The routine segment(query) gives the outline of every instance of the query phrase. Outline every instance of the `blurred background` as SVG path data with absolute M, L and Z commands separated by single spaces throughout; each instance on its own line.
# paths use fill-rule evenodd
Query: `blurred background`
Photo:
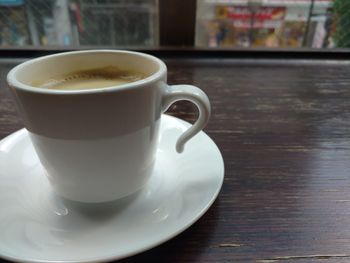
M 69 49 L 76 48 L 123 47 L 137 47 L 156 48 L 162 46 L 186 46 L 202 48 L 215 48 L 219 49 L 236 48 L 256 49 L 267 48 L 290 48 L 295 49 L 306 48 L 319 49 L 350 48 L 350 0 L 187 0 L 54 0 L 0 0 L 0 49 L 17 48 L 36 48 L 40 49 L 51 48 Z

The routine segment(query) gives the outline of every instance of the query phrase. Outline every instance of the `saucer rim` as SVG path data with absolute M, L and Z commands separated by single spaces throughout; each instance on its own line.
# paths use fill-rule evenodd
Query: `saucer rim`
M 16 262 L 33 263 L 97 263 L 108 262 L 128 258 L 150 250 L 172 239 L 191 227 L 195 223 L 206 213 L 216 200 L 221 190 L 224 181 L 225 169 L 224 161 L 223 157 L 219 148 L 212 138 L 207 134 L 203 131 L 199 131 L 198 135 L 203 135 L 208 141 L 212 143 L 215 149 L 216 154 L 219 158 L 221 172 L 217 172 L 221 177 L 216 190 L 208 203 L 190 220 L 185 224 L 184 224 L 176 231 L 172 233 L 164 238 L 145 246 L 139 248 L 127 253 L 121 253 L 103 257 L 91 258 L 80 260 L 56 260 L 24 259 L 4 254 L 0 254 L 0 258 L 7 260 Z M 8 135 L 0 140 L 0 146 L 5 142 L 10 140 L 14 137 L 19 136 L 25 136 L 29 133 L 24 127 Z M 175 120 L 187 126 L 192 125 L 188 122 L 173 116 L 166 114 L 162 114 L 161 118 L 170 118 Z

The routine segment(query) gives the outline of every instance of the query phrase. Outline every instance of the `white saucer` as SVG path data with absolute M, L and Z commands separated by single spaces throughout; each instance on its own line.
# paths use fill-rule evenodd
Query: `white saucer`
M 155 171 L 146 187 L 134 195 L 115 202 L 93 205 L 75 203 L 58 198 L 52 192 L 28 137 L 26 130 L 22 129 L 3 139 L 0 144 L 0 257 L 11 260 L 25 262 L 93 262 L 115 260 L 136 254 L 156 246 L 179 234 L 201 217 L 213 203 L 219 192 L 224 178 L 224 169 L 223 160 L 219 150 L 213 141 L 202 131 L 186 145 L 184 153 L 178 154 L 175 150 L 175 141 L 190 124 L 173 117 L 162 115 L 160 140 Z

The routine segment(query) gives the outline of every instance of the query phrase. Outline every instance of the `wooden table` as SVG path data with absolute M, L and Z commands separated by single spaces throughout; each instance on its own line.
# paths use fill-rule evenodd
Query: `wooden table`
M 350 262 L 350 61 L 268 60 L 213 59 L 165 59 L 169 69 L 169 83 L 191 83 L 202 88 L 210 97 L 213 110 L 211 120 L 205 131 L 210 135 L 220 148 L 225 162 L 225 181 L 219 197 L 207 213 L 195 224 L 177 237 L 149 251 L 121 262 L 261 262 Z M 0 70 L 1 81 L 0 94 L 0 139 L 22 127 L 4 80 L 6 72 L 19 61 L 1 61 Z M 170 113 L 192 122 L 196 116 L 195 108 L 189 103 L 181 102 L 172 107 Z

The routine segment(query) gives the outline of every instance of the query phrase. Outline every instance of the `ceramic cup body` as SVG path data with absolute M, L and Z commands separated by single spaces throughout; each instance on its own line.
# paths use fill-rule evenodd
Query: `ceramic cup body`
M 160 117 L 171 103 L 184 97 L 175 97 L 181 93 L 175 92 L 166 83 L 167 70 L 165 64 L 160 60 L 152 56 L 136 52 L 103 50 L 70 52 L 47 56 L 25 62 L 12 69 L 8 75 L 7 81 L 13 93 L 19 111 L 40 161 L 55 192 L 68 199 L 83 202 L 102 202 L 114 200 L 131 194 L 143 187 L 151 175 L 154 165 L 159 134 Z M 106 66 L 113 66 L 145 72 L 147 78 L 138 81 L 113 87 L 88 90 L 58 90 L 33 87 L 31 83 L 78 70 L 97 68 Z M 203 101 L 202 94 L 192 94 L 185 90 L 183 95 Z M 200 115 L 208 115 L 196 129 L 201 129 L 209 118 L 210 108 L 208 112 Z M 192 129 L 188 138 L 184 138 L 183 144 L 198 131 Z M 201 108 L 200 102 L 193 101 Z

